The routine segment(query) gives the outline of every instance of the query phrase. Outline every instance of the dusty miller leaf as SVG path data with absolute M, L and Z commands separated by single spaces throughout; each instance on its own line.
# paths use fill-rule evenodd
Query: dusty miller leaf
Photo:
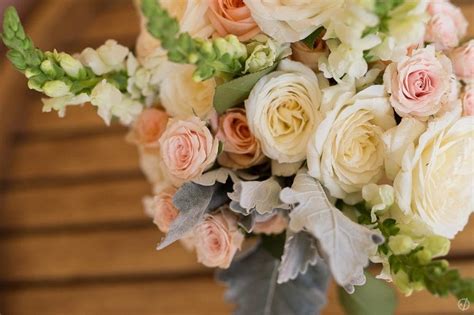
M 193 180 L 194 183 L 204 186 L 211 186 L 215 184 L 218 182 L 224 184 L 225 184 L 228 178 L 231 177 L 232 181 L 235 183 L 239 181 L 240 181 L 235 173 L 231 170 L 227 168 L 217 168 L 219 169 L 212 170 L 205 173 L 196 179 Z
M 213 102 L 216 111 L 220 114 L 224 113 L 227 109 L 238 105 L 245 101 L 248 97 L 252 89 L 259 79 L 276 69 L 277 63 L 274 64 L 274 65 L 266 69 L 250 74 L 241 77 L 230 81 L 220 85 L 216 88 L 214 97 Z
M 317 238 L 324 255 L 327 256 L 327 260 L 333 276 L 338 284 L 342 286 L 350 293 L 354 292 L 354 285 L 361 285 L 365 283 L 364 268 L 368 265 L 369 257 L 377 250 L 377 245 L 384 241 L 382 236 L 352 221 L 330 203 L 321 185 L 318 181 L 306 174 L 307 170 L 303 168 L 297 175 L 291 188 L 286 188 L 282 190 L 280 198 L 285 202 L 296 206 L 290 214 L 290 230 L 297 231 L 305 230 Z
M 229 269 L 220 271 L 217 278 L 229 287 L 225 297 L 238 305 L 234 315 L 317 315 L 326 303 L 326 294 L 329 277 L 328 269 L 324 263 L 309 268 L 305 274 L 301 274 L 294 280 L 281 284 L 277 284 L 279 261 L 260 246 L 240 258 L 235 259 Z
M 340 288 L 339 288 L 338 292 L 340 304 L 342 305 L 348 315 L 378 315 L 382 314 L 391 315 L 395 314 L 395 310 L 397 305 L 397 301 L 396 294 L 393 288 L 391 287 L 384 281 L 376 279 L 370 274 L 366 273 L 367 281 L 365 285 L 356 288 L 355 292 L 353 294 L 349 294 Z
M 158 250 L 162 249 L 174 242 L 182 238 L 196 226 L 203 218 L 206 213 L 219 207 L 228 201 L 227 192 L 223 189 L 223 185 L 219 184 L 211 186 L 203 186 L 192 182 L 188 182 L 183 185 L 176 193 L 173 199 L 174 206 L 179 209 L 179 213 L 177 217 L 170 226 L 170 229 L 166 236 L 158 246 Z
M 229 193 L 229 197 L 234 201 L 239 203 L 241 208 L 245 209 L 247 212 L 242 214 L 247 215 L 254 209 L 260 214 L 264 214 L 270 212 L 276 208 L 287 208 L 280 200 L 281 187 L 277 180 L 273 177 L 271 177 L 263 181 L 241 181 L 235 184 L 233 193 Z
M 284 247 L 284 252 L 279 269 L 278 282 L 280 284 L 297 278 L 299 274 L 303 274 L 307 272 L 308 268 L 317 264 L 322 258 L 318 255 L 316 240 L 308 233 L 304 232 L 292 233 L 291 231 L 287 231 L 287 238 Z

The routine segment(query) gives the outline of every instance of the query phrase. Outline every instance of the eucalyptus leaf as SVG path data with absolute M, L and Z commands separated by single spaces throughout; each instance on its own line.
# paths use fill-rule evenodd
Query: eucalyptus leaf
M 170 226 L 170 229 L 166 236 L 158 246 L 158 250 L 162 249 L 176 241 L 186 236 L 197 224 L 201 222 L 205 214 L 220 207 L 228 201 L 227 193 L 222 184 L 216 184 L 212 186 L 204 186 L 191 182 L 187 182 L 178 190 L 173 198 L 173 202 L 177 209 L 179 209 L 179 213 L 177 217 Z
M 237 304 L 234 315 L 317 315 L 327 302 L 326 294 L 329 277 L 328 269 L 324 263 L 309 268 L 305 274 L 301 274 L 294 280 L 281 284 L 277 283 L 279 260 L 271 255 L 262 246 L 258 246 L 246 254 L 234 260 L 229 269 L 218 272 L 217 276 L 218 280 L 223 281 L 228 287 L 226 294 L 227 299 Z
M 296 232 L 304 230 L 312 234 L 319 242 L 322 252 L 328 263 L 335 281 L 350 293 L 354 292 L 354 286 L 365 284 L 364 268 L 369 264 L 369 255 L 375 253 L 378 244 L 383 243 L 384 239 L 380 234 L 352 221 L 330 203 L 322 186 L 317 180 L 308 175 L 306 169 L 301 169 L 294 180 L 292 187 L 283 189 L 280 195 L 281 200 L 289 204 L 293 204 L 294 208 L 290 215 L 290 229 Z
M 394 315 L 397 304 L 397 300 L 395 291 L 385 281 L 374 278 L 370 273 L 366 273 L 366 278 L 367 280 L 365 285 L 357 288 L 353 294 L 349 294 L 341 288 L 338 289 L 338 294 L 340 303 L 343 307 L 347 315 Z
M 287 231 L 287 238 L 284 247 L 284 252 L 282 257 L 282 261 L 279 268 L 278 283 L 284 283 L 290 280 L 297 278 L 299 274 L 305 274 L 309 266 L 313 266 L 322 260 L 317 250 L 317 243 L 316 239 L 306 232 L 302 232 L 294 233 L 290 231 Z
M 216 87 L 213 103 L 216 110 L 219 114 L 223 113 L 228 109 L 238 105 L 244 102 L 248 97 L 252 89 L 259 79 L 276 69 L 277 63 L 274 64 L 274 65 L 266 69 L 250 74 L 243 76 L 220 85 Z

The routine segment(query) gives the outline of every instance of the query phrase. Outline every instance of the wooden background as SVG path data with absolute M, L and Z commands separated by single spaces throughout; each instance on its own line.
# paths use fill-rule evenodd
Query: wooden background
M 90 107 L 69 109 L 65 119 L 60 119 L 54 114 L 41 114 L 40 96 L 26 89 L 26 81 L 7 64 L 2 53 L 0 75 L 0 311 L 1 315 L 91 315 L 126 314 L 193 315 L 229 314 L 232 307 L 223 301 L 224 288 L 213 282 L 212 271 L 198 265 L 194 255 L 175 245 L 161 252 L 153 250 L 162 236 L 143 212 L 140 199 L 151 190 L 138 169 L 136 149 L 124 141 L 125 129 L 119 126 L 107 128 Z M 108 38 L 113 38 L 132 48 L 138 31 L 137 17 L 130 0 L 40 0 L 22 14 L 28 31 L 41 48 L 65 50 L 72 53 L 88 46 L 96 47 Z M 425 315 L 474 314 L 474 307 L 465 312 L 459 312 L 455 298 L 437 299 L 426 293 L 418 293 L 409 298 L 401 298 L 398 314 Z M 470 224 L 454 241 L 451 256 L 452 265 L 459 267 L 463 275 L 474 277 L 474 219 Z M 332 285 L 328 306 L 323 314 L 341 314 Z M 474 0 L 457 1 L 472 22 L 474 15 Z M 469 34 L 474 35 L 473 23 Z

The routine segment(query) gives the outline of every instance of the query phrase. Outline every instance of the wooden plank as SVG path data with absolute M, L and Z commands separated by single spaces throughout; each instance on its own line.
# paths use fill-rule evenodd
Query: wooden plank
M 12 153 L 12 160 L 6 176 L 8 180 L 27 180 L 37 178 L 71 177 L 90 176 L 107 173 L 138 171 L 138 156 L 135 147 L 125 142 L 125 132 L 105 134 L 100 133 L 78 138 L 68 138 L 66 133 L 65 138 L 56 139 L 53 141 L 27 141 L 19 142 L 15 147 Z
M 94 277 L 113 277 L 128 276 L 181 274 L 203 270 L 203 266 L 197 264 L 195 254 L 187 251 L 177 243 L 161 251 L 154 250 L 163 235 L 158 230 L 150 221 L 145 227 L 135 227 L 120 229 L 107 230 L 106 225 L 102 228 L 75 233 L 68 231 L 57 233 L 37 234 L 3 237 L 0 241 L 0 282 L 23 281 L 45 281 L 58 280 L 62 281 Z
M 149 220 L 144 214 L 141 201 L 144 195 L 149 194 L 151 189 L 148 183 L 142 178 L 124 180 L 120 179 L 109 181 L 96 181 L 71 185 L 65 185 L 58 187 L 40 187 L 33 189 L 7 190 L 0 198 L 0 230 L 15 230 L 42 229 L 77 226 L 85 226 L 107 224 L 116 224 Z
M 223 300 L 224 287 L 215 283 L 210 276 L 186 276 L 181 278 L 165 280 L 143 279 L 111 283 L 83 283 L 61 286 L 28 287 L 8 290 L 4 290 L 0 296 L 0 310 L 7 314 L 42 314 L 55 315 L 64 314 L 66 309 L 68 315 L 86 315 L 131 314 L 150 315 L 154 314 L 173 315 L 187 315 L 230 314 L 232 307 Z M 457 302 L 455 298 L 437 298 L 425 292 L 415 294 L 410 297 L 399 297 L 399 304 L 398 315 L 440 315 L 463 314 L 457 307 Z M 323 311 L 322 315 L 339 315 L 343 314 L 342 310 L 337 301 L 336 288 L 332 283 L 329 292 L 329 304 Z M 465 276 L 474 276 L 474 271 L 471 263 L 463 263 L 459 265 Z

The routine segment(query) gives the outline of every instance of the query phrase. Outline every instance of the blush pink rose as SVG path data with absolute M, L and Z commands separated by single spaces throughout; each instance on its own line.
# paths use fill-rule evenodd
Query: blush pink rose
M 428 118 L 428 116 L 436 114 L 441 108 L 444 102 L 447 102 L 451 91 L 451 84 L 452 68 L 450 60 L 444 55 L 437 56 L 433 45 L 425 48 L 414 50 L 412 55 L 404 57 L 397 63 L 393 63 L 388 66 L 384 75 L 384 83 L 387 91 L 390 95 L 390 100 L 391 104 L 399 115 L 403 117 L 415 117 L 423 120 Z
M 234 215 L 227 212 L 220 212 L 212 215 L 206 215 L 205 219 L 195 228 L 194 232 L 195 248 L 197 253 L 198 261 L 206 266 L 211 267 L 228 268 L 235 254 L 241 247 L 245 236 L 239 231 L 237 224 L 237 220 Z
M 260 30 L 253 18 L 249 9 L 246 5 L 243 0 L 209 0 L 209 6 L 207 15 L 212 25 L 220 36 L 231 34 L 238 36 L 240 41 L 246 41 L 260 33 Z
M 474 40 L 471 39 L 463 45 L 452 50 L 449 55 L 453 64 L 453 70 L 457 77 L 465 82 L 474 82 Z
M 470 84 L 470 85 L 465 86 L 464 91 L 462 97 L 463 112 L 463 116 L 474 116 L 474 84 Z
M 247 168 L 265 162 L 266 158 L 261 150 L 259 142 L 251 133 L 248 124 L 246 114 L 244 109 L 231 109 L 219 118 L 219 124 L 217 138 L 223 142 L 223 150 L 218 159 L 219 163 L 226 167 L 237 169 Z
M 159 140 L 161 136 L 165 130 L 167 125 L 169 116 L 164 111 L 154 108 L 150 108 L 144 110 L 137 119 L 134 124 L 131 133 L 129 137 L 130 140 L 138 145 L 142 145 L 146 148 L 155 148 L 159 147 Z
M 434 44 L 437 50 L 446 50 L 457 46 L 460 40 L 466 35 L 468 23 L 461 10 L 448 1 L 432 0 L 428 7 L 428 12 L 431 17 L 428 23 L 425 37 L 425 41 L 429 42 Z
M 172 223 L 178 215 L 179 211 L 173 204 L 173 197 L 176 192 L 176 187 L 170 186 L 164 189 L 163 189 L 156 195 L 152 199 L 145 202 L 146 212 L 153 217 L 153 221 L 157 226 L 162 233 L 167 233 Z
M 218 150 L 218 140 L 214 138 L 204 122 L 197 117 L 193 117 L 186 120 L 175 120 L 170 123 L 160 139 L 160 151 L 165 169 L 173 177 L 178 180 L 185 181 L 190 180 L 199 176 L 208 168 L 213 164 L 216 159 Z
M 266 235 L 275 234 L 279 234 L 283 232 L 287 228 L 288 224 L 288 218 L 283 215 L 284 214 L 278 213 L 266 220 L 261 222 L 257 222 L 254 227 L 252 232 L 259 234 L 268 234 Z

